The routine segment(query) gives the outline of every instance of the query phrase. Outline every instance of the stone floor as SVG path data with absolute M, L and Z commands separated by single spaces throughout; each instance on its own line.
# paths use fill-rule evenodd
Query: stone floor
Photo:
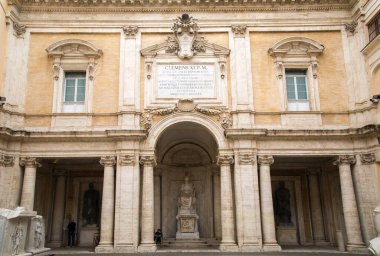
M 364 253 L 355 253 L 341 252 L 332 247 L 314 247 L 311 246 L 307 247 L 285 247 L 282 252 L 270 252 L 248 253 L 226 253 L 220 252 L 215 249 L 193 250 L 187 250 L 185 251 L 181 250 L 159 249 L 154 253 L 146 253 L 124 254 L 95 254 L 92 247 L 83 247 L 61 248 L 55 249 L 39 255 L 44 256 L 69 255 L 72 256 L 76 255 L 83 256 L 108 256 L 112 255 L 119 256 L 131 256 L 135 255 L 142 256 L 151 256 L 155 255 L 162 256 L 171 256 L 175 255 L 180 254 L 184 256 L 212 256 L 216 255 L 233 256 L 250 256 L 248 255 L 257 256 L 261 255 L 266 256 L 303 256 L 301 255 L 310 256 L 358 256 L 371 255 Z

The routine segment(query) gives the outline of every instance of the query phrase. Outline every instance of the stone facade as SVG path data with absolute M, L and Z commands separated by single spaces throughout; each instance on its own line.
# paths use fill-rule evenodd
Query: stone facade
M 380 106 L 380 35 L 369 41 L 368 27 L 380 14 L 380 3 L 376 0 L 339 0 L 334 1 L 294 0 L 216 1 L 106 0 L 54 1 L 0 0 L 0 96 L 7 98 L 0 104 L 0 207 L 4 213 L 17 209 L 18 216 L 13 219 L 2 218 L 0 244 L 13 244 L 7 240 L 17 228 L 17 218 L 29 240 L 22 240 L 12 254 L 37 253 L 48 247 L 67 246 L 67 223 L 71 219 L 76 222 L 76 246 L 94 246 L 96 252 L 151 252 L 157 249 L 153 234 L 158 228 L 163 230 L 163 246 L 197 248 L 207 244 L 223 251 L 280 251 L 283 245 L 329 245 L 347 251 L 363 251 L 376 234 L 371 212 L 380 204 Z M 193 187 L 192 229 L 182 228 L 180 246 L 174 242 L 179 230 L 176 217 L 188 219 L 178 214 L 178 201 L 185 176 Z

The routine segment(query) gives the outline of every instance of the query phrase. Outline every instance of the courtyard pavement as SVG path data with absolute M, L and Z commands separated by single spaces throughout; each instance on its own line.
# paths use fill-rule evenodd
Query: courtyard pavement
M 310 256 L 359 256 L 372 255 L 369 253 L 355 253 L 341 252 L 332 247 L 317 247 L 310 246 L 306 247 L 286 247 L 280 252 L 266 252 L 248 253 L 244 253 L 236 252 L 238 253 L 221 252 L 215 249 L 193 250 L 183 250 L 159 249 L 154 253 L 126 253 L 121 254 L 99 253 L 95 254 L 93 248 L 85 247 L 59 248 L 40 254 L 42 256 L 58 256 L 67 255 L 72 256 L 76 255 L 81 256 L 108 256 L 112 255 L 119 256 L 170 256 L 178 255 L 185 256 L 214 256 L 218 255 L 225 256 L 261 256 L 259 255 L 268 256 L 303 256 L 301 255 Z

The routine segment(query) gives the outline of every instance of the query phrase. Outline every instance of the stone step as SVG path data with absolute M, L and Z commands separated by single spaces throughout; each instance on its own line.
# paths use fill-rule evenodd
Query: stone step
M 219 243 L 214 239 L 204 240 L 206 239 L 193 240 L 195 239 L 183 239 L 167 238 L 162 240 L 161 248 L 171 248 L 176 249 L 180 248 L 182 249 L 201 248 L 216 248 Z

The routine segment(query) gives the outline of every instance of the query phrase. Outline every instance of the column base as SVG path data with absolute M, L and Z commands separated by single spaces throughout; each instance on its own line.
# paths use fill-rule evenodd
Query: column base
M 118 245 L 114 248 L 114 252 L 117 253 L 133 253 L 137 252 L 137 248 L 131 244 L 129 245 Z
M 366 248 L 364 244 L 347 244 L 346 249 L 348 250 L 346 251 L 353 252 L 357 252 L 368 253 L 369 251 L 367 247 Z
M 157 249 L 157 247 L 155 243 L 143 243 L 145 244 L 140 244 L 139 248 L 138 246 L 138 250 L 139 254 L 141 252 L 155 252 Z
M 62 241 L 51 241 L 45 245 L 48 247 L 51 248 L 58 248 L 63 246 L 63 245 Z
M 99 245 L 95 248 L 95 252 L 98 253 L 112 253 L 114 252 L 114 248 L 112 244 L 110 245 L 101 244 Z
M 240 251 L 243 252 L 260 252 L 261 250 L 261 246 L 258 244 L 243 244 L 242 246 L 241 244 Z
M 239 248 L 237 244 L 230 242 L 232 243 L 226 243 L 228 242 L 224 243 L 222 242 L 219 246 L 219 250 L 225 252 L 239 252 Z
M 268 251 L 277 252 L 282 250 L 281 246 L 276 243 L 267 243 L 263 245 L 263 251 Z

